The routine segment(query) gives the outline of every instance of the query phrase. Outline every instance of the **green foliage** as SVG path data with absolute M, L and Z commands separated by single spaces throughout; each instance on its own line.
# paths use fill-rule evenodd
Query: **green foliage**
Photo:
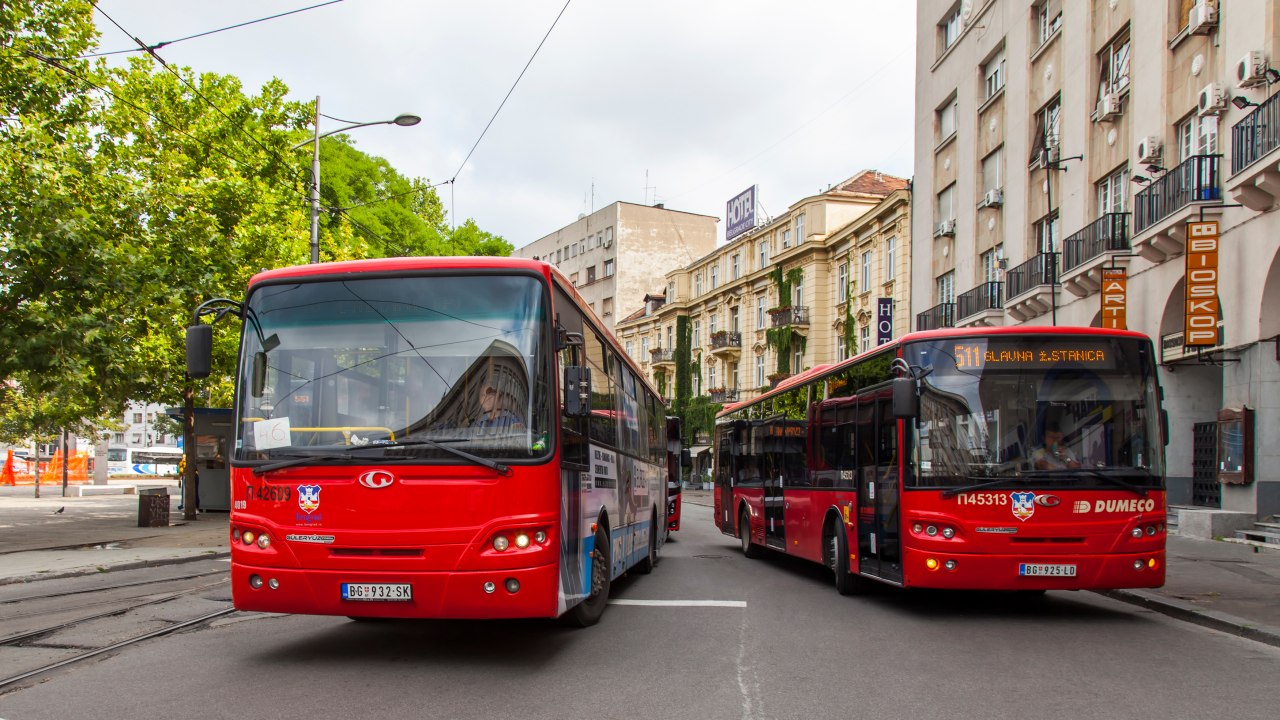
M 673 409 L 677 415 L 682 415 L 682 411 L 689 401 L 691 394 L 692 381 L 691 360 L 691 350 L 692 338 L 690 321 L 688 315 L 677 315 L 676 320 L 676 345 L 674 353 L 675 366 L 675 395 L 673 403 Z
M 712 402 L 708 396 L 702 395 L 690 399 L 680 414 L 686 447 L 692 445 L 698 436 L 711 437 L 713 432 L 715 417 L 723 407 L 720 403 Z
M 777 374 L 786 375 L 791 373 L 791 356 L 795 349 L 803 351 L 808 340 L 804 335 L 794 332 L 790 324 L 777 327 L 772 327 L 766 330 L 766 344 L 775 351 L 777 358 Z M 784 274 L 782 265 L 775 265 L 768 275 L 778 288 L 779 308 L 791 306 L 792 287 L 803 278 L 803 269 L 799 267 L 793 268 Z M 801 369 L 796 367 L 797 372 Z
M 850 278 L 850 282 L 846 282 L 846 291 L 844 317 L 843 338 L 850 354 L 856 354 L 856 330 L 852 308 L 853 304 L 852 302 L 854 289 L 852 279 L 852 270 L 851 266 L 847 261 L 846 266 L 847 270 L 846 275 Z

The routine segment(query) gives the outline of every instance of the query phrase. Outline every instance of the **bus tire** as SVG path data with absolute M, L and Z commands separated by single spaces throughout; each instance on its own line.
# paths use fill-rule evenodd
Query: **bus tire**
M 846 596 L 860 593 L 865 585 L 862 578 L 850 572 L 846 533 L 841 521 L 837 520 L 830 523 L 826 543 L 828 559 L 827 566 L 832 570 L 834 577 L 834 583 L 838 593 Z
M 591 554 L 592 560 L 592 590 L 589 596 L 566 613 L 564 619 L 571 626 L 582 628 L 592 626 L 599 621 L 607 605 L 610 586 L 609 535 L 601 524 L 596 531 L 594 547 Z
M 646 557 L 636 565 L 636 569 L 639 574 L 650 574 L 658 562 L 657 535 L 658 528 L 656 511 L 652 515 L 652 522 L 650 531 L 648 534 L 648 551 Z
M 743 555 L 747 558 L 752 559 L 760 557 L 763 553 L 761 547 L 751 542 L 749 516 L 747 510 L 743 508 L 739 516 L 738 530 L 742 546 Z

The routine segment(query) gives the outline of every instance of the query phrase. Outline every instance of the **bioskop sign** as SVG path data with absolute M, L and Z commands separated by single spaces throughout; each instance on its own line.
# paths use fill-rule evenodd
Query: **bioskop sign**
M 755 214 L 757 186 L 754 185 L 728 201 L 726 212 L 727 221 L 726 234 L 726 242 L 753 229 L 756 224 Z

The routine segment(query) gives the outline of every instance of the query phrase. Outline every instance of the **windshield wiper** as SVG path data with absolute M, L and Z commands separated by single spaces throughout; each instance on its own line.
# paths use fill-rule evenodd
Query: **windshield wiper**
M 331 460 L 347 460 L 353 458 L 353 453 L 371 450 L 383 450 L 426 446 L 435 449 L 443 450 L 456 456 L 493 470 L 503 475 L 509 475 L 511 471 L 508 466 L 450 446 L 445 443 L 460 441 L 461 438 L 448 438 L 437 441 L 424 438 L 410 441 L 388 442 L 350 447 L 343 452 L 329 452 L 314 454 L 300 455 L 258 466 L 253 469 L 254 475 L 259 476 L 276 470 L 299 465 Z
M 1018 480 L 1022 476 L 1018 475 L 1000 476 L 999 477 L 989 476 L 967 476 L 967 479 L 983 481 L 972 485 L 944 490 L 941 496 L 945 498 L 952 497 L 959 494 Z
M 1059 477 L 1070 474 L 1078 474 L 1093 478 L 1100 479 L 1143 497 L 1147 495 L 1148 489 L 1130 483 L 1123 479 L 1100 470 L 1081 467 L 1062 470 L 1048 470 L 1030 471 L 1025 474 L 1031 477 Z

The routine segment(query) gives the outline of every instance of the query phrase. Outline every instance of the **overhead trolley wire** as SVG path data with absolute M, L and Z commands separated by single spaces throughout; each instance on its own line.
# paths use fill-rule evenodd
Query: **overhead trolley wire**
M 345 0 L 330 0 L 318 4 L 232 25 L 150 45 L 146 45 L 140 48 L 131 48 L 111 51 L 92 53 L 80 56 L 76 59 L 82 59 L 134 52 L 150 52 L 173 44 L 214 34 L 310 10 L 342 2 Z

